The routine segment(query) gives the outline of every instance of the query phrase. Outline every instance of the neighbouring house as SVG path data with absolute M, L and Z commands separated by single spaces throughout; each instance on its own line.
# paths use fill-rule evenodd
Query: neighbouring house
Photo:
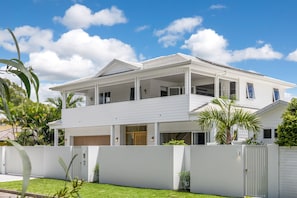
M 108 64 L 93 77 L 81 79 L 51 88 L 52 90 L 61 92 L 63 100 L 62 119 L 48 124 L 55 132 L 55 145 L 57 145 L 58 129 L 65 129 L 65 145 L 156 145 L 165 143 L 173 139 L 183 139 L 188 144 L 204 144 L 214 141 L 215 129 L 210 132 L 204 131 L 197 124 L 197 114 L 205 108 L 210 105 L 210 101 L 217 97 L 236 98 L 238 107 L 257 113 L 262 117 L 269 117 L 275 106 L 283 101 L 286 89 L 295 87 L 295 84 L 268 77 L 261 74 L 211 62 L 200 58 L 178 53 L 172 55 L 160 57 L 136 63 L 115 59 Z M 73 108 L 66 108 L 65 102 L 67 93 L 74 93 L 85 97 L 85 103 L 83 107 Z M 248 137 L 248 132 L 244 130 L 238 130 L 238 139 L 244 139 Z M 267 119 L 265 127 L 274 131 L 276 125 L 269 125 Z M 269 136 L 265 130 L 263 139 Z

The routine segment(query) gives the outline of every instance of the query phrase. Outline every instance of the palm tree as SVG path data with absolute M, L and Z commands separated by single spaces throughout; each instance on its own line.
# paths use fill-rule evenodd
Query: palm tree
M 242 127 L 246 129 L 254 132 L 258 132 L 260 128 L 260 121 L 258 117 L 254 114 L 247 111 L 245 111 L 241 108 L 237 107 L 235 109 L 235 101 L 233 100 L 224 99 L 220 98 L 216 98 L 211 102 L 219 108 L 211 107 L 199 113 L 198 118 L 198 123 L 203 129 L 207 128 L 209 129 L 215 124 L 217 128 L 216 140 L 223 144 L 231 144 L 232 139 L 231 134 L 231 130 L 233 126 Z
M 21 60 L 20 55 L 20 50 L 15 36 L 12 31 L 9 29 L 8 30 L 12 37 L 14 41 L 16 48 L 17 54 L 17 58 L 7 59 L 0 59 L 0 63 L 7 65 L 5 69 L 1 71 L 3 73 L 15 75 L 18 77 L 25 86 L 26 94 L 29 99 L 31 92 L 31 86 L 32 84 L 35 90 L 37 100 L 38 100 L 39 80 L 37 76 L 33 71 L 31 67 L 25 67 L 25 66 Z M 9 85 L 8 85 L 6 80 L 5 79 L 0 77 L 0 98 L 2 99 L 3 109 L 2 109 L 7 116 L 8 119 L 10 119 L 9 107 L 8 107 L 7 103 L 10 99 Z
M 66 108 L 74 108 L 78 106 L 80 102 L 84 101 L 82 97 L 74 97 L 74 93 L 69 93 L 68 95 L 67 93 L 66 102 Z M 53 105 L 59 110 L 63 109 L 62 108 L 62 98 L 60 95 L 59 97 L 53 98 L 47 98 L 46 102 L 47 102 Z

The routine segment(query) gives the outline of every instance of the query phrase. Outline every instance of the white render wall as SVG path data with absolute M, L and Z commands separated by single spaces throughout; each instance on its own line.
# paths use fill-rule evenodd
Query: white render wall
M 191 146 L 191 192 L 197 193 L 208 194 L 212 194 L 225 196 L 242 197 L 244 194 L 244 188 L 243 157 L 237 153 L 242 151 L 242 146 L 232 145 L 226 145 L 224 146 Z
M 4 146 L 0 146 L 0 174 L 4 174 L 5 172 L 5 147 Z
M 182 146 L 127 146 L 123 147 L 101 147 L 99 151 L 100 177 L 100 182 L 118 185 L 162 189 L 178 189 L 179 185 L 179 174 L 182 170 L 183 165 L 184 147 Z

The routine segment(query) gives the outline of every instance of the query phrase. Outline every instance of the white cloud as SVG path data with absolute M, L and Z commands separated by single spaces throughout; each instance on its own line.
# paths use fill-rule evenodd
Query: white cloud
M 41 29 L 37 27 L 25 26 L 21 26 L 23 27 L 18 27 L 13 30 L 14 35 L 17 37 L 18 43 L 22 53 L 28 53 L 41 50 L 49 46 L 52 41 L 53 37 L 53 34 L 51 30 L 47 29 Z M 6 30 L 0 30 L 0 46 L 9 51 L 16 52 L 16 48 L 12 38 L 8 31 Z
M 215 5 L 211 5 L 210 8 L 210 9 L 214 10 L 217 9 L 215 10 L 220 9 L 224 9 L 227 7 L 225 5 L 217 4 L 213 4 Z
M 104 9 L 94 13 L 92 13 L 91 9 L 83 5 L 79 4 L 75 4 L 68 9 L 63 17 L 55 16 L 52 20 L 59 22 L 67 27 L 67 28 L 72 29 L 81 28 L 86 29 L 90 27 L 92 25 L 100 26 L 101 25 L 111 26 L 120 23 L 126 23 L 127 21 L 126 17 L 124 15 L 123 11 L 113 6 L 109 9 Z
M 136 32 L 140 32 L 150 28 L 150 26 L 146 25 L 142 25 L 144 26 L 137 27 L 135 30 Z
M 167 47 L 176 45 L 176 42 L 182 38 L 185 33 L 189 33 L 194 31 L 194 29 L 202 23 L 202 18 L 198 16 L 194 17 L 191 17 L 178 19 L 172 22 L 170 25 L 163 29 L 155 31 L 155 33 L 154 34 L 159 37 L 159 38 L 158 42 L 163 44 L 164 47 Z
M 189 49 L 193 55 L 209 60 L 223 64 L 226 64 L 234 62 L 239 62 L 245 60 L 251 59 L 266 60 L 277 59 L 281 59 L 283 55 L 281 53 L 274 51 L 270 44 L 265 44 L 261 47 L 257 48 L 251 47 L 245 49 L 237 50 L 227 50 L 228 44 L 226 39 L 221 35 L 217 34 L 214 30 L 210 29 L 202 29 L 204 30 L 199 30 L 188 39 L 182 47 L 184 49 Z
M 287 60 L 297 62 L 297 48 L 296 50 L 290 53 L 289 54 L 286 58 Z

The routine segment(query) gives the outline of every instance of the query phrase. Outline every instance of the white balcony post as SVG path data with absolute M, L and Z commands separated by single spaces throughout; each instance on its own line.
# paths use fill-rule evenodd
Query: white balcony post
M 54 146 L 58 146 L 58 137 L 59 137 L 58 133 L 58 129 L 54 129 Z
M 217 99 L 219 96 L 219 78 L 216 74 L 215 79 L 215 83 L 214 81 L 215 87 L 215 91 L 214 95 Z
M 61 93 L 62 97 L 62 109 L 66 109 L 66 101 L 67 93 L 65 92 L 63 92 Z
M 184 83 L 185 89 L 185 95 L 190 95 L 191 93 L 191 70 L 189 69 L 185 71 Z
M 99 104 L 99 88 L 97 84 L 95 86 L 95 93 L 94 100 L 94 104 L 97 105 Z
M 156 122 L 154 124 L 154 145 L 158 145 L 159 143 L 160 132 L 159 131 L 159 124 L 160 123 Z
M 115 144 L 115 125 L 111 125 L 110 128 L 110 146 L 114 146 Z
M 135 84 L 134 88 L 135 87 L 134 89 L 135 95 L 135 100 L 140 100 L 140 82 L 139 78 L 136 77 L 135 79 L 134 86 Z

